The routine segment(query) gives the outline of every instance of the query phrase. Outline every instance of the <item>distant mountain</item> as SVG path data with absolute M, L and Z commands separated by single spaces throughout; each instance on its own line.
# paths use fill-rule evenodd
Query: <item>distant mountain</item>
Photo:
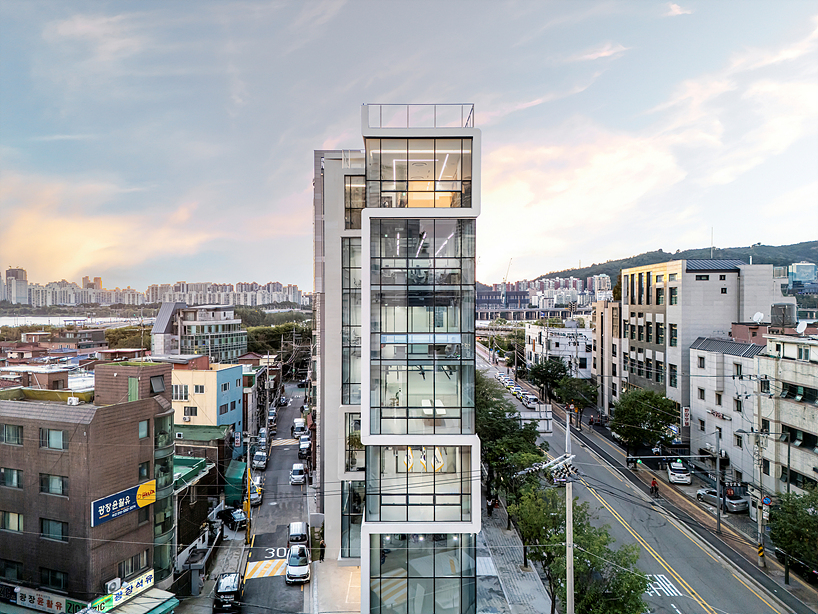
M 748 263 L 751 257 L 754 264 L 771 264 L 775 266 L 787 266 L 798 261 L 818 262 L 818 241 L 809 241 L 790 245 L 772 246 L 757 244 L 749 247 L 717 248 L 713 250 L 713 257 L 717 259 L 738 259 Z M 582 268 L 577 268 L 551 272 L 540 276 L 536 279 L 573 276 L 584 280 L 592 275 L 607 274 L 615 280 L 621 269 L 683 259 L 709 259 L 711 255 L 711 247 L 685 250 L 671 253 L 660 250 L 644 253 L 624 259 L 612 260 Z

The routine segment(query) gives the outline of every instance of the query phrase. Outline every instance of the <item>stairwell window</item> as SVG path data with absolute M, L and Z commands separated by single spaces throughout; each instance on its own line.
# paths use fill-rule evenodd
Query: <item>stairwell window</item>
M 672 347 L 676 347 L 678 344 L 678 328 L 676 324 L 669 324 L 669 345 Z
M 669 385 L 674 388 L 678 388 L 677 375 L 677 366 L 673 364 L 669 364 Z
M 673 305 L 677 305 L 678 303 L 678 287 L 671 287 L 670 290 L 670 304 Z
M 741 399 L 736 398 L 735 400 L 734 398 L 734 410 L 737 412 L 741 413 L 743 409 L 743 403 Z

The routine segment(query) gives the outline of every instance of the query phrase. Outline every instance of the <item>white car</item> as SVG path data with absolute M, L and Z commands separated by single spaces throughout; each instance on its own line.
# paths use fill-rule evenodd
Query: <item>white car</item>
M 680 462 L 676 461 L 669 463 L 667 467 L 668 479 L 670 483 L 688 484 L 692 483 L 691 475 L 687 468 Z
M 285 583 L 289 585 L 296 583 L 306 583 L 310 581 L 310 560 L 309 549 L 304 545 L 295 545 L 290 547 L 288 554 L 285 575 Z
M 295 463 L 292 467 L 289 477 L 289 481 L 290 485 L 301 484 L 306 484 L 306 475 L 305 468 L 303 463 Z

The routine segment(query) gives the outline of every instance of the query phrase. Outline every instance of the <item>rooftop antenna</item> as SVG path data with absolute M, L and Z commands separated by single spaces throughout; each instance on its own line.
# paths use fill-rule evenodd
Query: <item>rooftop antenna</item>
M 802 335 L 806 329 L 807 327 L 807 322 L 805 321 L 800 321 L 796 328 L 796 332 L 800 335 Z
M 762 312 L 757 312 L 752 316 L 752 320 L 757 324 L 761 324 L 763 320 L 764 316 Z

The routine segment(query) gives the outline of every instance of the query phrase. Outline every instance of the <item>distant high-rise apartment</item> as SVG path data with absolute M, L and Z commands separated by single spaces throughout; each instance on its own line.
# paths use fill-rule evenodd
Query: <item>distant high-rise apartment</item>
M 316 151 L 314 172 L 316 361 L 314 371 L 319 429 L 319 472 L 328 556 L 361 564 L 361 612 L 475 613 L 475 537 L 480 528 L 480 443 L 475 433 L 474 396 L 475 358 L 475 226 L 480 207 L 480 131 L 473 127 L 473 105 L 366 105 L 362 107 L 363 150 Z
M 6 281 L 5 285 L 6 291 L 6 300 L 14 304 L 29 304 L 27 274 L 26 269 L 18 268 L 9 268 L 6 272 Z

